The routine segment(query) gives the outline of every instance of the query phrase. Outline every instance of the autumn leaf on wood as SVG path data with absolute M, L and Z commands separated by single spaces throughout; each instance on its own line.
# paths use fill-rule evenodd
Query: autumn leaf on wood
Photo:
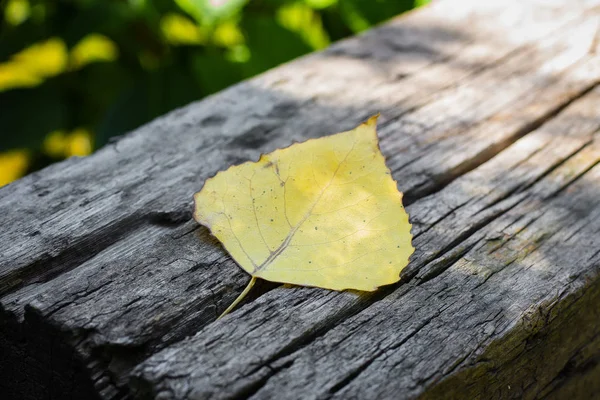
M 250 289 L 257 278 L 277 282 L 339 290 L 350 289 L 372 291 L 381 286 L 397 282 L 413 251 L 408 216 L 402 205 L 402 197 L 379 148 L 376 127 L 377 115 L 352 130 L 292 145 L 261 156 L 258 162 L 247 162 L 220 172 L 206 182 L 201 191 L 195 194 L 195 219 L 210 229 L 240 266 L 252 276 L 249 286 L 224 314 L 234 307 Z

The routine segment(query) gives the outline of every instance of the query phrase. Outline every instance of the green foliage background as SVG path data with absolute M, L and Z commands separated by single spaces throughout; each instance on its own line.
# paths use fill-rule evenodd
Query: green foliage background
M 6 0 L 1 2 L 0 63 L 10 63 L 14 55 L 35 44 L 58 38 L 69 53 L 89 34 L 98 34 L 112 43 L 113 56 L 90 61 L 75 68 L 72 63 L 61 71 L 47 74 L 37 84 L 0 87 L 0 151 L 26 149 L 29 161 L 26 170 L 31 171 L 70 154 L 44 150 L 49 132 L 70 132 L 78 128 L 91 133 L 92 149 L 104 145 L 111 137 L 120 135 L 168 111 L 203 97 L 301 55 L 325 47 L 330 43 L 358 32 L 422 4 L 423 0 L 63 0 Z M 8 76 L 17 72 L 4 72 L 4 79 L 14 79 Z M 36 63 L 43 66 L 45 54 Z

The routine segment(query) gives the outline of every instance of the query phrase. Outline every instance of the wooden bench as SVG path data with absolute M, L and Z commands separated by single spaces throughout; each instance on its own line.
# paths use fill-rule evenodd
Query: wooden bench
M 1 189 L 0 328 L 0 392 L 3 399 L 203 399 L 208 398 L 397 399 L 592 398 L 600 395 L 600 53 L 597 37 L 600 23 L 600 0 L 476 1 L 440 1 L 317 53 L 295 61 L 158 119 L 83 159 L 73 158 L 28 176 Z M 378 111 L 381 148 L 405 198 L 416 250 L 399 283 L 368 294 L 261 283 L 238 309 L 219 321 L 217 317 L 243 289 L 249 278 L 206 230 L 191 219 L 192 195 L 215 172 L 297 141 L 349 129 Z

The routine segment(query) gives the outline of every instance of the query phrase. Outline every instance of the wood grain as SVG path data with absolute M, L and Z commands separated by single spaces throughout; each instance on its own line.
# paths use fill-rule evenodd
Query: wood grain
M 298 60 L 164 116 L 86 158 L 67 160 L 0 189 L 3 246 L 0 268 L 0 349 L 2 353 L 0 390 L 15 398 L 187 398 L 276 397 L 285 392 L 291 398 L 381 398 L 412 397 L 524 398 L 572 396 L 582 398 L 598 379 L 600 352 L 596 323 L 599 306 L 599 199 L 600 58 L 591 51 L 600 15 L 597 1 L 464 2 L 460 7 L 442 1 Z M 215 172 L 290 143 L 347 129 L 376 112 L 382 112 L 379 133 L 383 153 L 407 201 L 417 250 L 400 284 L 369 295 L 262 284 L 247 304 L 223 320 L 214 319 L 240 293 L 248 279 L 206 230 L 191 220 L 191 196 Z

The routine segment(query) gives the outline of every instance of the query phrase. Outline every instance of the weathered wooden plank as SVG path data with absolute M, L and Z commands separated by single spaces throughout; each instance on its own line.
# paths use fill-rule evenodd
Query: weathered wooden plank
M 226 398 L 252 395 L 257 398 L 273 398 L 284 392 L 291 398 L 396 398 L 399 393 L 409 398 L 420 394 L 433 398 L 490 398 L 524 396 L 531 399 L 542 392 L 586 343 L 591 356 L 598 353 L 598 343 L 590 340 L 600 334 L 597 324 L 600 296 L 600 196 L 600 147 L 598 142 L 600 90 L 595 90 L 546 125 L 522 139 L 501 154 L 434 195 L 408 208 L 416 230 L 414 268 L 418 270 L 417 278 L 372 305 L 353 293 L 333 293 L 311 288 L 275 289 L 232 315 L 210 325 L 193 337 L 168 348 L 136 368 L 134 384 L 141 399 L 149 394 L 164 399 L 189 398 Z M 564 327 L 570 323 L 581 323 L 584 336 Z M 364 309 L 355 316 L 343 321 L 343 317 Z M 583 361 L 594 359 L 583 352 Z M 560 343 L 560 352 L 554 347 L 551 343 Z M 539 339 L 547 334 L 553 341 Z
M 137 235 L 133 235 L 84 264 L 76 270 L 44 285 L 28 287 L 7 297 L 6 306 L 18 315 L 24 304 L 30 304 L 31 319 L 48 319 L 63 329 L 75 333 L 71 339 L 86 355 L 94 349 L 109 348 L 113 357 L 119 357 L 124 348 L 137 349 L 129 352 L 116 363 L 121 368 L 107 372 L 122 379 L 124 372 L 147 354 L 140 349 L 146 348 L 156 349 L 173 339 L 182 337 L 213 319 L 216 312 L 214 308 L 215 290 L 224 291 L 231 284 L 241 288 L 243 276 L 231 262 L 227 266 L 228 270 L 211 268 L 209 274 L 200 274 L 196 266 L 199 262 L 208 266 L 212 261 L 206 254 L 213 253 L 217 258 L 221 253 L 215 253 L 214 243 L 204 240 L 208 247 L 196 246 L 196 237 L 190 236 L 185 239 L 188 244 L 180 243 L 174 244 L 169 237 L 172 233 L 168 228 L 157 228 L 153 230 L 146 230 Z M 186 258 L 182 259 L 181 255 L 173 256 L 172 248 L 186 249 Z M 165 271 L 163 275 L 155 272 L 150 279 L 143 272 L 148 269 Z M 137 318 L 131 318 L 127 308 L 136 304 Z M 141 260 L 139 252 L 142 243 L 148 246 L 147 254 Z M 183 273 L 191 269 L 198 272 L 192 280 Z M 126 290 L 133 285 L 139 289 L 134 291 Z M 80 335 L 91 330 L 99 333 Z M 185 292 L 194 288 L 192 296 Z M 125 323 L 129 328 L 126 332 L 122 327 Z M 161 315 L 159 322 L 155 319 L 157 315 Z M 111 293 L 119 294 L 116 299 Z M 155 288 L 158 283 L 162 288 Z
M 500 2 L 493 2 L 478 13 L 465 11 L 473 8 L 438 5 L 426 13 L 419 13 L 368 34 L 339 44 L 323 53 L 311 56 L 219 94 L 204 102 L 183 109 L 153 123 L 121 141 L 83 160 L 73 159 L 30 176 L 0 191 L 1 204 L 12 212 L 3 216 L 3 226 L 9 227 L 0 236 L 9 246 L 3 249 L 0 273 L 0 294 L 28 284 L 46 281 L 63 271 L 75 267 L 128 234 L 155 222 L 179 222 L 186 219 L 189 195 L 207 177 L 234 162 L 257 156 L 260 152 L 286 145 L 293 139 L 300 140 L 328 133 L 351 126 L 370 114 L 380 111 L 389 119 L 423 104 L 434 94 L 502 59 L 524 45 L 580 17 L 583 9 L 596 5 L 591 1 L 580 1 L 581 7 L 560 7 L 526 3 L 517 8 L 523 12 L 506 11 Z M 406 78 L 397 80 L 376 72 L 388 71 Z M 429 39 L 421 46 L 413 46 L 416 37 Z M 508 33 L 505 41 L 495 37 L 500 29 Z M 29 215 L 13 224 L 11 217 L 21 215 Z M 499 15 L 498 23 L 490 23 L 489 15 Z M 347 85 L 348 81 L 362 82 L 354 88 Z M 472 43 L 479 37 L 486 37 L 485 41 Z
M 459 26 L 465 15 L 454 20 L 452 40 L 447 41 L 448 24 L 431 36 L 431 46 L 398 50 L 397 45 L 425 31 L 422 24 L 445 18 L 421 12 L 397 29 L 383 28 L 323 53 L 280 69 L 158 121 L 84 161 L 71 161 L 29 178 L 2 191 L 5 208 L 31 216 L 2 237 L 13 246 L 3 253 L 2 286 L 9 295 L 2 297 L 0 316 L 17 342 L 26 331 L 37 331 L 29 342 L 36 342 L 41 333 L 59 343 L 51 355 L 32 356 L 29 366 L 40 363 L 50 369 L 60 356 L 87 375 L 104 398 L 126 396 L 127 372 L 147 355 L 205 326 L 241 290 L 245 277 L 204 231 L 189 221 L 189 195 L 199 188 L 202 180 L 220 168 L 298 139 L 324 134 L 348 127 L 369 114 L 383 109 L 382 149 L 390 156 L 395 176 L 408 179 L 400 185 L 414 199 L 444 186 L 461 174 L 477 166 L 578 98 L 597 82 L 597 60 L 586 56 L 595 23 L 576 6 L 565 10 L 535 4 L 548 15 L 531 17 L 526 28 L 517 17 L 508 40 L 489 39 L 490 30 L 507 23 L 489 24 L 479 35 Z M 349 312 L 317 321 L 316 326 L 326 327 Z M 442 163 L 413 161 L 430 154 L 441 157 Z M 56 390 L 69 390 L 69 377 L 58 376 L 51 379 L 65 384 Z M 484 91 L 507 81 L 509 89 L 488 94 Z M 466 52 L 466 61 L 461 55 L 441 54 L 443 48 Z M 541 43 L 528 43 L 555 30 L 554 34 Z M 309 340 L 313 326 L 295 340 Z M 481 13 L 468 22 L 481 27 Z M 376 59 L 381 76 L 368 66 Z M 39 206 L 40 198 L 52 205 L 49 210 Z M 63 186 L 62 190 L 46 193 L 51 186 Z M 379 36 L 387 45 L 372 46 Z M 360 81 L 363 86 L 347 86 L 350 80 Z M 403 75 L 401 81 L 389 81 L 394 74 Z M 342 65 L 350 72 L 338 77 Z M 446 160 L 450 150 L 458 155 Z M 407 140 L 393 133 L 405 132 Z M 72 387 L 74 393 L 88 386 Z M 363 304 L 344 311 L 357 311 Z M 79 166 L 79 171 L 64 169 Z
M 590 67 L 590 63 L 583 59 L 577 68 L 567 71 L 562 82 L 558 82 L 546 91 L 534 92 L 537 101 L 532 103 L 530 98 L 526 96 L 526 100 L 512 105 L 514 108 L 509 109 L 514 113 L 521 112 L 526 105 L 541 111 L 539 113 L 531 112 L 525 108 L 525 115 L 517 115 L 515 118 L 502 121 L 502 125 L 508 125 L 511 127 L 501 129 L 495 132 L 496 126 L 495 125 L 492 133 L 504 140 L 505 145 L 516 138 L 514 137 L 523 134 L 523 130 L 531 127 L 532 121 L 542 120 L 567 103 L 596 83 L 594 78 L 586 78 L 578 80 L 577 78 L 585 72 L 585 68 Z M 190 215 L 187 210 L 189 201 L 184 204 L 179 204 L 181 209 L 171 210 L 168 212 L 164 212 L 153 210 L 153 203 L 148 206 L 151 210 L 147 212 L 138 212 L 128 216 L 124 221 L 120 221 L 120 223 L 135 226 L 137 225 L 132 221 L 141 214 L 148 220 L 159 225 L 162 223 L 168 225 L 170 219 L 174 219 L 174 223 L 180 222 Z M 434 146 L 429 146 L 428 142 L 439 139 L 437 135 L 442 134 L 456 125 L 449 125 L 446 130 L 439 128 L 429 129 L 426 131 L 422 131 L 422 127 L 413 135 L 417 138 L 409 140 L 418 142 L 411 147 L 415 147 L 419 157 L 423 157 L 423 148 L 426 147 L 429 154 L 437 148 Z M 473 87 L 482 82 L 478 81 L 478 83 L 474 85 L 470 83 L 464 87 L 452 92 L 438 103 L 436 102 L 433 107 L 427 107 L 427 112 L 417 111 L 419 120 L 427 120 L 431 114 L 435 114 L 443 108 L 450 102 L 454 102 L 458 96 L 473 92 Z M 463 105 L 455 113 L 450 113 L 447 117 L 457 119 L 457 116 L 467 109 L 472 108 L 474 104 L 482 101 L 481 95 L 469 97 L 460 103 Z M 396 131 L 385 126 L 382 131 L 384 138 L 383 144 L 384 150 L 389 153 L 397 149 L 396 142 L 399 140 L 388 139 L 386 142 L 386 136 L 389 136 L 388 132 Z M 466 130 L 460 134 L 461 139 L 474 131 L 473 136 L 481 136 L 480 140 L 493 136 L 488 132 L 482 132 L 478 129 Z M 580 54 L 574 57 L 568 57 L 569 62 L 573 62 L 584 56 L 587 43 L 584 41 L 582 46 L 578 46 L 577 50 Z M 460 161 L 467 164 L 481 162 L 482 157 L 477 153 L 478 157 L 458 157 Z M 475 125 L 481 120 L 489 116 L 491 107 L 481 107 L 488 110 L 483 114 L 478 114 L 470 124 Z M 493 74 L 486 81 L 484 78 L 483 82 L 489 84 L 502 77 L 506 74 L 504 66 L 497 68 L 502 71 L 500 77 Z M 584 24 L 581 32 L 589 34 L 593 24 Z M 519 56 L 516 60 L 521 61 L 532 56 L 531 52 L 525 52 L 524 56 Z M 519 85 L 528 79 L 531 80 L 531 74 L 516 80 Z M 175 182 L 180 186 L 185 186 L 185 189 L 192 190 L 194 189 L 176 179 Z M 514 95 L 507 100 L 501 97 L 501 100 L 496 99 L 495 102 L 502 104 L 514 98 Z M 440 183 L 434 181 L 428 186 L 429 190 L 433 190 Z M 411 194 L 414 188 L 410 183 L 404 183 L 407 187 L 408 194 Z M 465 138 L 468 146 L 473 146 L 472 137 Z M 464 126 L 469 123 L 462 120 L 454 123 L 460 126 Z M 447 172 L 444 181 L 451 180 L 453 175 Z M 417 170 L 418 174 L 423 175 L 427 175 L 428 171 Z M 492 143 L 496 151 L 501 147 L 496 143 Z M 182 191 L 177 186 L 173 188 L 169 186 L 170 190 Z M 448 146 L 444 145 L 440 146 L 442 151 L 446 151 Z M 557 55 L 556 49 L 552 48 L 550 54 Z M 119 236 L 119 230 L 111 230 L 116 236 Z M 411 120 L 412 114 L 407 119 L 409 124 L 414 124 Z M 557 59 L 561 59 L 566 55 L 559 53 Z M 545 85 L 549 82 L 542 79 L 541 85 Z M 440 168 L 431 164 L 428 168 Z M 64 225 L 58 224 L 60 229 L 64 230 Z M 417 174 L 407 174 L 408 177 L 413 177 Z M 425 135 L 431 135 L 431 137 L 420 138 Z M 530 91 L 531 87 L 529 85 L 525 87 Z M 488 146 L 484 150 L 489 152 Z M 534 57 L 534 61 L 540 60 Z M 423 125 L 423 123 L 419 122 L 417 124 Z M 559 68 L 565 67 L 562 64 Z M 565 42 L 561 44 L 565 47 Z M 514 63 L 519 66 L 519 62 Z M 156 199 L 156 203 L 161 202 Z M 562 33 L 556 36 L 562 36 Z M 120 192 L 117 195 L 122 196 Z M 579 39 L 576 35 L 575 39 Z M 524 68 L 521 64 L 520 68 Z M 130 186 L 127 190 L 131 190 Z M 389 143 L 386 148 L 386 143 Z M 533 64 L 537 65 L 535 61 Z
M 460 393 L 468 397 L 481 398 L 514 396 L 532 398 L 557 374 L 576 350 L 597 334 L 599 260 L 597 251 L 599 236 L 598 180 L 600 176 L 600 168 L 596 167 L 572 186 L 567 193 L 561 191 L 557 198 L 545 205 L 535 198 L 511 210 L 503 217 L 484 230 L 485 235 L 473 240 L 475 247 L 448 269 L 440 279 L 429 281 L 408 297 L 375 305 L 381 307 L 393 302 L 396 306 L 387 309 L 387 316 L 405 316 L 416 304 L 425 306 L 413 313 L 410 320 L 424 324 L 402 333 L 379 349 L 381 355 L 343 387 L 338 387 L 334 397 L 363 396 L 371 389 L 378 398 L 390 398 L 394 390 L 405 389 L 407 395 L 413 395 L 462 366 L 482 362 L 479 371 L 472 371 L 479 379 L 469 381 L 469 389 Z M 559 328 L 555 324 L 583 321 L 582 329 L 587 335 L 579 335 L 571 329 L 562 332 L 559 351 L 548 337 L 541 341 L 539 336 Z M 571 298 L 563 306 L 563 297 L 571 295 L 576 298 L 589 291 L 590 297 L 573 307 L 582 307 L 580 315 L 566 316 Z M 552 191 L 560 190 L 564 177 L 573 174 L 568 168 L 557 168 L 558 183 L 547 179 L 540 182 L 543 192 L 550 186 Z M 588 224 L 569 224 L 574 218 L 574 207 L 579 215 L 577 220 Z M 356 354 L 368 357 L 369 348 L 362 348 Z M 366 338 L 364 332 L 356 335 L 363 344 Z M 486 345 L 495 339 L 497 345 L 485 350 Z M 594 156 L 599 161 L 599 149 L 596 145 Z M 485 373 L 500 370 L 494 377 Z M 574 246 L 580 241 L 585 241 L 586 246 Z M 393 375 L 398 379 L 392 383 L 387 382 Z M 438 391 L 452 398 L 452 392 Z M 388 329 L 382 328 L 382 332 L 391 332 L 394 326 Z M 535 341 L 545 342 L 535 348 Z M 351 345 L 347 339 L 342 345 Z

